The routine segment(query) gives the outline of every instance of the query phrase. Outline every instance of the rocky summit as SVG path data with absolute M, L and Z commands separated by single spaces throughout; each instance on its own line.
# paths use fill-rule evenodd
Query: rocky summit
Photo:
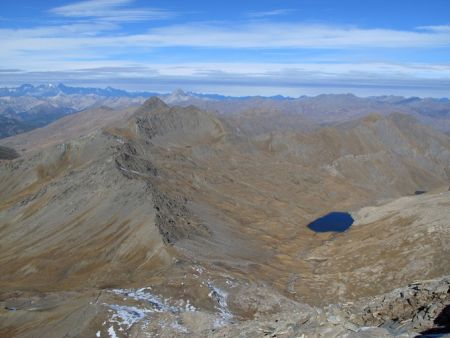
M 340 122 L 290 115 L 286 123 L 276 123 L 281 111 L 205 111 L 192 105 L 170 106 L 154 96 L 137 108 L 95 108 L 66 116 L 42 128 L 0 140 L 0 337 L 374 337 L 443 335 L 450 332 L 450 137 L 409 113 L 363 113 Z M 334 211 L 348 212 L 354 222 L 344 231 L 313 232 L 307 224 Z M 179 90 L 176 97 L 188 95 Z

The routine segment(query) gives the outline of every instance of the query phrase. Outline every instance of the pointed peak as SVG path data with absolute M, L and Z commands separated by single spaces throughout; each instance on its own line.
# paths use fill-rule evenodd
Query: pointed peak
M 169 107 L 169 106 L 164 103 L 161 99 L 155 96 L 146 100 L 136 111 L 134 115 L 135 116 L 141 116 L 146 115 L 155 111 L 164 111 L 170 108 Z
M 159 98 L 155 96 L 153 96 L 145 101 L 142 106 L 141 108 L 148 109 L 155 109 L 168 108 L 168 106 Z
M 186 96 L 187 95 L 185 91 L 184 91 L 180 88 L 177 89 L 172 92 L 172 95 L 182 96 Z

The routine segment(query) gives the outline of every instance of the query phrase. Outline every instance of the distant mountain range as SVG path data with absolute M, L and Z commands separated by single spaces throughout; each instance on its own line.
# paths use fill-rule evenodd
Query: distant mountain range
M 46 84 L 35 86 L 28 84 L 24 84 L 14 88 L 0 88 L 0 96 L 5 96 L 18 97 L 22 96 L 45 97 L 52 97 L 60 95 L 94 95 L 106 97 L 127 97 L 131 98 L 142 97 L 147 97 L 157 95 L 159 93 L 145 92 L 130 92 L 123 90 L 108 87 L 104 89 L 96 88 L 72 87 L 61 84 L 56 85 L 52 84 Z
M 217 101 L 228 101 L 258 99 L 263 99 L 279 101 L 306 100 L 312 97 L 302 95 L 296 98 L 281 95 L 269 96 L 229 96 L 218 94 L 208 94 L 191 92 L 191 91 L 186 92 L 181 89 L 177 89 L 171 93 L 163 93 L 143 91 L 134 92 L 110 87 L 103 88 L 83 87 L 71 87 L 61 83 L 57 85 L 53 84 L 44 84 L 35 86 L 31 84 L 24 84 L 18 87 L 6 87 L 0 88 L 0 97 L 17 97 L 28 96 L 40 98 L 47 98 L 62 95 L 70 96 L 73 95 L 89 95 L 112 98 L 137 98 L 157 96 L 164 100 L 167 104 L 185 102 L 193 99 L 197 99 Z M 407 97 L 390 95 L 388 96 L 376 96 L 363 98 L 372 101 L 400 105 L 413 104 L 424 101 L 446 104 L 450 102 L 449 98 L 431 98 Z M 351 94 L 323 94 L 315 97 L 321 98 L 328 97 L 337 97 L 358 98 Z
M 0 97 L 14 97 L 29 96 L 42 98 L 43 97 L 52 97 L 60 95 L 94 95 L 104 97 L 116 98 L 121 97 L 133 98 L 157 96 L 175 101 L 184 101 L 190 98 L 195 98 L 213 100 L 223 100 L 238 99 L 243 100 L 258 96 L 250 96 L 236 97 L 217 94 L 207 94 L 190 92 L 186 92 L 181 89 L 177 89 L 171 93 L 162 93 L 142 91 L 136 92 L 123 90 L 110 87 L 104 88 L 78 87 L 72 87 L 61 84 L 44 84 L 35 86 L 31 84 L 24 84 L 18 87 L 6 87 L 0 88 Z M 280 95 L 265 97 L 272 99 L 284 100 L 293 99 L 293 98 Z
M 422 122 L 447 133 L 450 133 L 450 102 L 448 98 L 428 98 L 393 96 L 382 96 L 361 98 L 351 94 L 324 94 L 313 97 L 301 96 L 295 98 L 278 95 L 269 97 L 257 96 L 234 97 L 215 94 L 204 94 L 185 91 L 178 89 L 171 93 L 141 92 L 131 92 L 110 87 L 102 89 L 97 88 L 70 87 L 63 84 L 46 84 L 35 86 L 28 83 L 14 88 L 0 88 L 0 138 L 6 137 L 44 126 L 66 115 L 88 109 L 104 107 L 119 109 L 140 106 L 148 97 L 157 96 L 168 105 L 193 106 L 219 114 L 234 115 L 237 128 L 253 133 L 266 130 L 274 124 L 283 129 L 311 129 L 309 124 L 332 124 L 346 121 L 373 113 L 384 115 L 396 112 L 412 115 Z M 258 126 L 248 121 L 256 121 L 248 115 L 259 115 Z
M 157 95 L 157 93 L 142 92 L 129 92 L 109 87 L 104 89 L 94 88 L 83 88 L 71 87 L 61 84 L 57 85 L 49 84 L 34 86 L 30 84 L 25 84 L 15 88 L 0 88 L 0 138 L 6 137 L 21 133 L 44 126 L 64 116 L 87 109 L 103 107 L 116 108 L 120 108 L 138 106 L 147 98 L 151 96 Z
M 187 93 L 180 89 L 176 90 L 170 94 L 163 94 L 155 92 L 149 92 L 143 91 L 137 92 L 127 91 L 110 87 L 104 88 L 76 87 L 72 87 L 61 84 L 44 84 L 35 86 L 30 84 L 24 84 L 18 87 L 8 87 L 0 88 L 0 97 L 14 97 L 29 96 L 41 98 L 47 98 L 62 95 L 93 95 L 102 97 L 115 98 L 123 97 L 128 98 L 150 97 L 153 96 L 171 97 L 177 100 L 182 100 L 193 97 L 205 99 L 219 100 L 223 100 L 231 97 L 215 94 L 201 94 L 190 92 Z

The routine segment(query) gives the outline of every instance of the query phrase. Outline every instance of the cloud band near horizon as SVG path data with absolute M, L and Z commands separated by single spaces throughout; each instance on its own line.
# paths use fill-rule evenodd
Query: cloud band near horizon
M 48 9 L 47 13 L 58 22 L 21 28 L 1 28 L 2 51 L 0 55 L 0 73 L 4 84 L 16 84 L 29 78 L 27 82 L 49 80 L 60 76 L 59 82 L 81 81 L 122 83 L 126 78 L 130 87 L 140 83 L 168 82 L 193 84 L 197 87 L 211 84 L 228 86 L 285 88 L 286 86 L 301 87 L 310 83 L 311 87 L 338 88 L 379 88 L 384 85 L 389 93 L 393 90 L 435 91 L 437 96 L 444 94 L 450 79 L 450 61 L 434 60 L 433 54 L 448 55 L 450 50 L 450 25 L 417 26 L 411 29 L 363 28 L 352 25 L 340 25 L 279 21 L 270 18 L 284 15 L 292 10 L 278 9 L 248 13 L 245 19 L 238 21 L 195 22 L 167 23 L 163 21 L 183 15 L 167 9 L 133 7 L 133 0 L 92 0 L 78 2 Z M 139 29 L 127 30 L 127 24 L 143 21 L 152 23 L 139 25 Z M 421 54 L 424 60 L 415 61 L 413 53 Z

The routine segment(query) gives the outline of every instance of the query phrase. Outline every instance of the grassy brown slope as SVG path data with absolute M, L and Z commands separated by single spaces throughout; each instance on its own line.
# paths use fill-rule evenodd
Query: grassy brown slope
M 275 288 L 289 297 L 315 304 L 354 299 L 373 293 L 380 293 L 409 282 L 418 274 L 419 279 L 448 274 L 448 209 L 449 193 L 415 196 L 372 209 L 359 209 L 364 206 L 376 204 L 383 198 L 394 199 L 419 189 L 432 190 L 448 183 L 449 138 L 398 117 L 373 116 L 356 122 L 305 133 L 277 132 L 255 136 L 243 135 L 215 116 L 192 107 L 172 108 L 153 98 L 134 114 L 109 126 L 58 144 L 52 135 L 43 135 L 38 147 L 25 153 L 22 158 L 0 164 L 0 270 L 5 272 L 0 278 L 0 300 L 17 298 L 14 293 L 59 290 L 61 295 L 76 290 L 74 303 L 62 301 L 61 311 L 52 310 L 32 315 L 34 322 L 27 329 L 41 334 L 51 320 L 53 326 L 63 325 L 80 334 L 77 322 L 100 321 L 88 331 L 94 335 L 106 311 L 92 296 L 88 298 L 101 316 L 85 318 L 82 312 L 93 307 L 78 302 L 77 297 L 87 297 L 84 290 L 152 286 L 162 294 L 175 299 L 191 299 L 196 307 L 212 311 L 216 310 L 209 285 L 213 280 L 232 294 L 236 292 L 228 283 L 264 285 L 268 293 Z M 358 223 L 347 233 L 336 235 L 312 233 L 306 226 L 312 219 L 332 210 L 352 210 Z M 5 332 L 18 332 L 28 320 L 9 312 L 1 315 L 12 323 Z M 73 305 L 76 321 L 68 324 L 63 317 Z M 113 296 L 96 296 L 101 302 L 118 302 Z M 243 310 L 236 305 L 236 311 L 251 316 L 256 310 Z
M 133 113 L 136 108 L 118 109 L 113 109 L 104 107 L 82 111 L 62 118 L 44 127 L 32 130 L 32 131 L 11 137 L 0 140 L 0 144 L 12 147 L 19 150 L 28 151 L 39 149 L 65 142 L 96 131 L 116 121 L 120 121 Z
M 190 115 L 189 110 L 175 110 L 153 101 L 158 107 L 140 111 L 146 117 L 138 116 L 129 121 L 134 136 L 127 140 L 135 145 L 134 158 L 151 158 L 151 162 L 166 179 L 159 181 L 158 189 L 173 195 L 181 195 L 190 201 L 191 211 L 210 229 L 211 238 L 186 238 L 175 245 L 195 259 L 201 258 L 208 262 L 242 275 L 250 276 L 256 280 L 264 280 L 284 291 L 313 302 L 322 294 L 328 295 L 336 287 L 330 278 L 316 275 L 316 266 L 304 258 L 313 250 L 329 240 L 328 235 L 314 235 L 306 227 L 309 221 L 331 210 L 355 210 L 362 206 L 372 204 L 383 198 L 393 198 L 412 193 L 420 186 L 427 190 L 445 185 L 448 180 L 446 169 L 448 165 L 450 144 L 447 137 L 411 122 L 405 122 L 398 116 L 389 117 L 371 116 L 348 126 L 321 129 L 315 133 L 301 134 L 272 133 L 268 142 L 262 137 L 251 139 L 233 134 L 233 130 L 222 125 L 221 137 L 203 137 L 203 125 L 213 125 L 214 118 L 206 113 Z M 379 291 L 389 289 L 391 281 L 381 281 Z M 409 261 L 393 259 L 394 265 L 407 266 Z M 299 276 L 308 276 L 308 288 L 300 283 Z M 337 293 L 334 297 L 350 297 L 359 293 Z M 440 257 L 443 249 L 441 245 L 436 247 L 436 257 Z M 350 271 L 357 268 L 357 263 L 353 266 L 350 261 L 347 267 Z M 406 252 L 416 250 L 413 245 L 404 247 Z M 160 134 L 153 133 L 156 120 Z M 355 242 L 365 238 L 354 237 Z M 191 122 L 185 124 L 183 118 Z

